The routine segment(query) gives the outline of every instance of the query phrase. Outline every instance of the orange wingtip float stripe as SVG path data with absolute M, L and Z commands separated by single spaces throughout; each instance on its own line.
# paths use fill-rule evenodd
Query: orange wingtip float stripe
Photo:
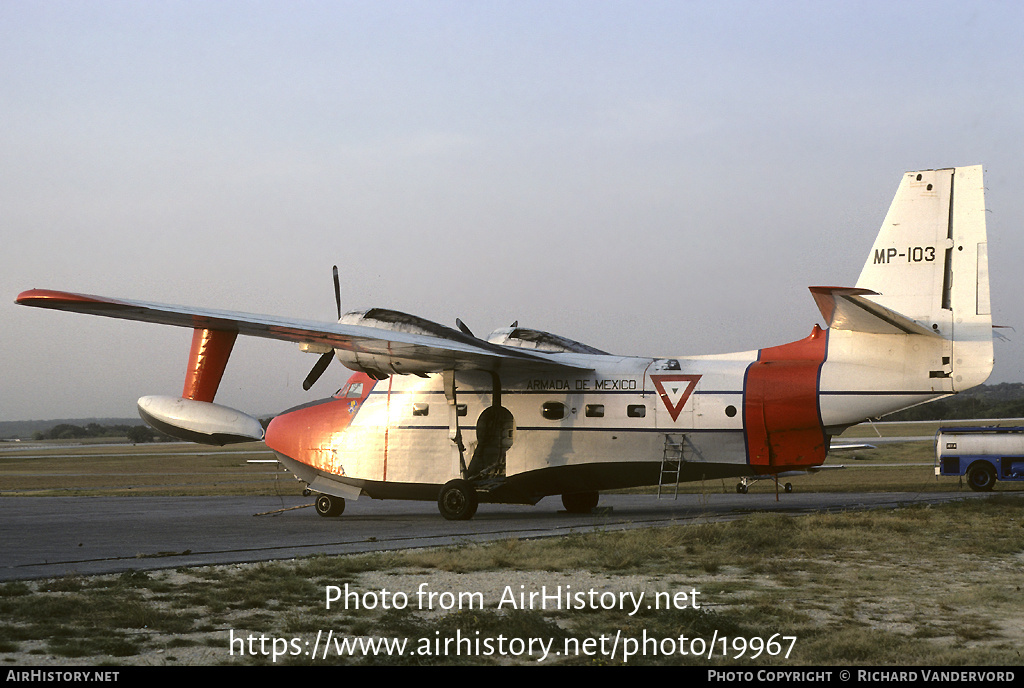
M 20 293 L 16 299 L 16 304 L 45 307 L 58 307 L 64 304 L 97 304 L 124 305 L 117 301 L 103 297 L 44 289 L 32 289 Z

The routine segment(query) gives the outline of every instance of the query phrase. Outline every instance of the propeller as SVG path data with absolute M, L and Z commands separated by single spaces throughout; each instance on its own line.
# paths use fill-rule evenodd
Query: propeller
M 322 354 L 313 367 L 303 382 L 302 385 L 304 391 L 308 391 L 316 382 L 329 366 L 334 355 L 333 351 Z
M 332 350 L 321 355 L 303 382 L 302 385 L 304 391 L 308 391 L 319 379 L 329 366 L 334 355 Z M 337 265 L 333 265 L 333 278 L 338 318 L 340 321 L 342 314 L 342 309 L 339 272 Z

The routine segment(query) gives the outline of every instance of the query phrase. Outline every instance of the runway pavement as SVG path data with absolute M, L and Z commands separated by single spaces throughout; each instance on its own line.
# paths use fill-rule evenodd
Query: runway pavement
M 600 507 L 591 515 L 564 514 L 559 498 L 546 498 L 536 506 L 482 505 L 473 520 L 458 523 L 444 520 L 433 503 L 368 500 L 349 501 L 343 517 L 322 519 L 311 509 L 311 498 L 245 497 L 16 497 L 0 499 L 0 580 L 32 579 L 75 574 L 83 575 L 186 566 L 263 561 L 321 554 L 340 554 L 434 546 L 508 538 L 533 538 L 593 530 L 657 526 L 736 518 L 755 511 L 780 511 L 793 513 L 892 506 L 915 502 L 932 502 L 969 497 L 974 493 L 795 493 L 775 497 L 774 493 L 691 495 L 659 500 L 652 495 L 602 495 Z

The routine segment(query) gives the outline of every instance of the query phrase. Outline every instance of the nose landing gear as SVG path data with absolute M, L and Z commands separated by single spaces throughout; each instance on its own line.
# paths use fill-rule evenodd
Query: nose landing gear
M 339 516 L 344 512 L 345 506 L 345 502 L 344 498 L 325 494 L 319 494 L 315 501 L 315 508 L 318 514 L 323 517 L 335 517 Z

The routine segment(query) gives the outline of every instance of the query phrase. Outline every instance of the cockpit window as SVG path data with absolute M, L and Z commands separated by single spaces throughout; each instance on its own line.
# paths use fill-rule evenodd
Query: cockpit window
M 346 395 L 347 398 L 361 398 L 363 394 L 363 382 L 351 384 Z

